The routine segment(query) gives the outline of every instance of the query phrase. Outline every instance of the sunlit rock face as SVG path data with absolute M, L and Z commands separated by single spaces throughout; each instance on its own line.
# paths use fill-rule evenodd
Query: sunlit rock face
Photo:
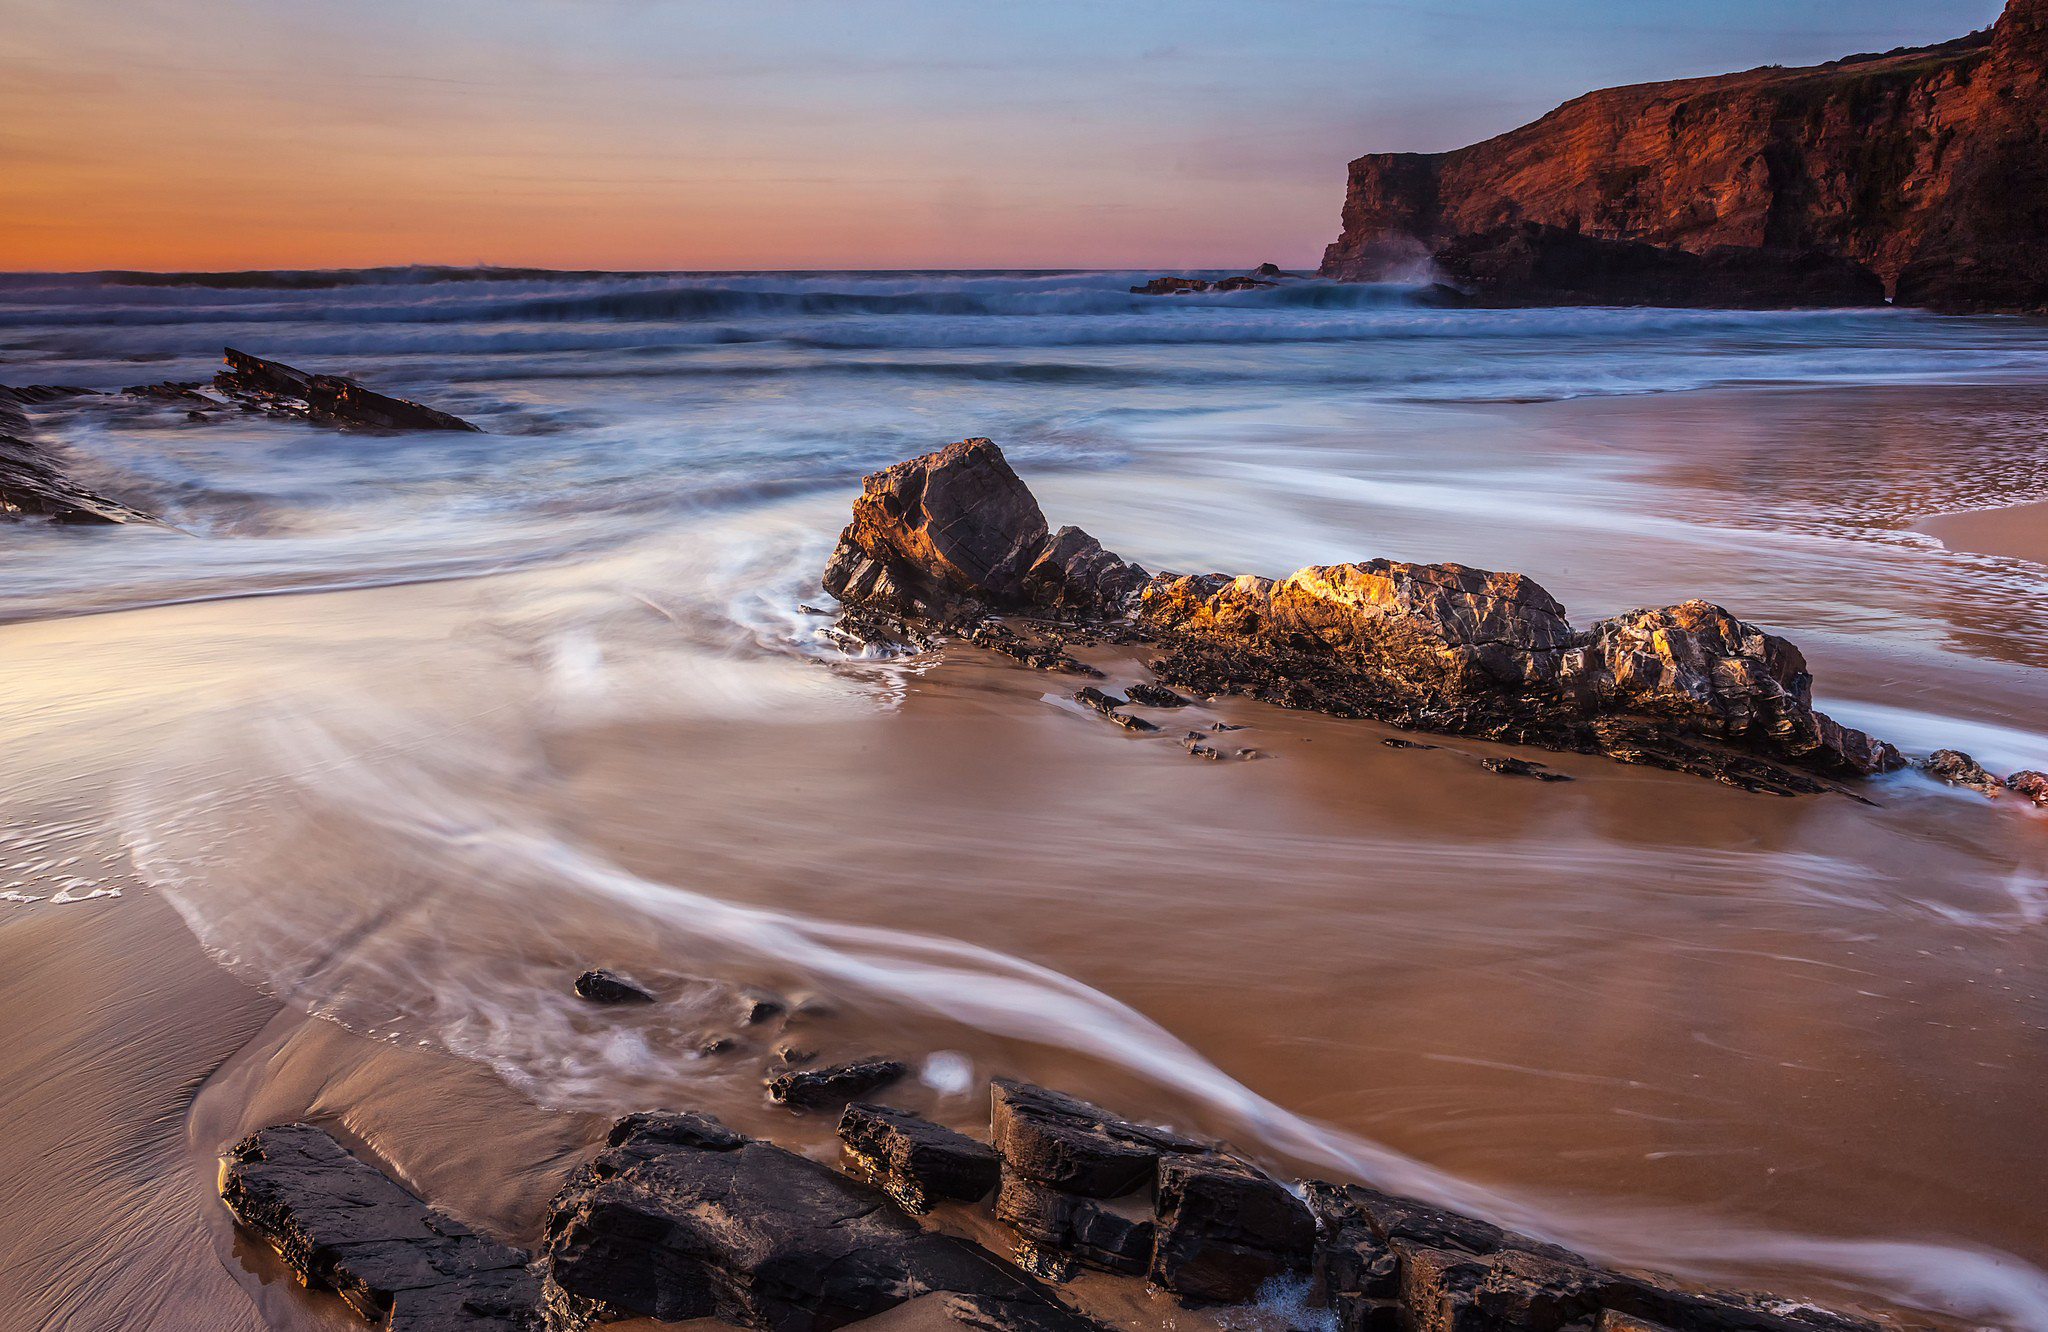
M 1455 242 L 1513 224 L 1536 223 L 1606 241 L 1639 241 L 1703 255 L 1724 245 L 1776 252 L 1833 251 L 1873 269 L 1902 303 L 1945 310 L 2040 310 L 2048 303 L 2048 0 L 2013 0 L 1993 29 L 1933 47 L 1845 59 L 1808 69 L 1761 68 L 1738 74 L 1597 91 L 1574 100 L 1532 124 L 1464 149 L 1438 154 L 1376 153 L 1351 162 L 1341 236 L 1327 250 L 1321 274 L 1345 281 L 1408 276 Z

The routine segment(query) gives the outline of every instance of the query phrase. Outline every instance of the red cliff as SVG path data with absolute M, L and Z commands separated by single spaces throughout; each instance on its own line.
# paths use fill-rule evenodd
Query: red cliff
M 1730 246 L 1783 254 L 1833 253 L 1867 265 L 1907 304 L 1955 310 L 2048 310 L 2048 0 L 2013 0 L 1993 28 L 1943 45 L 1846 59 L 1807 69 L 1764 68 L 1740 74 L 1600 91 L 1569 102 L 1539 121 L 1477 145 L 1444 154 L 1373 154 L 1351 162 L 1342 236 L 1327 251 L 1321 274 L 1344 280 L 1382 279 L 1453 247 L 1532 222 L 1598 241 L 1637 242 L 1700 255 Z

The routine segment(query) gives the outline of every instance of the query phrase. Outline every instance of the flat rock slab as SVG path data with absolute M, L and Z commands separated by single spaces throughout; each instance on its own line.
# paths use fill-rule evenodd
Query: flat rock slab
M 538 1327 L 539 1284 L 527 1269 L 528 1254 L 487 1239 L 432 1208 L 312 1125 L 296 1124 L 266 1128 L 235 1144 L 221 1161 L 220 1195 L 239 1223 L 269 1242 L 308 1287 L 333 1290 L 366 1319 L 408 1332 L 523 1332 Z
M 744 1138 L 704 1116 L 642 1115 L 619 1122 L 609 1148 L 574 1174 L 552 1204 L 546 1241 L 548 1326 L 558 1332 L 628 1315 L 677 1320 L 713 1316 L 771 1332 L 825 1332 L 879 1314 L 917 1296 L 946 1291 L 997 1308 L 1022 1307 L 1048 1318 L 1065 1311 L 1025 1275 L 965 1241 L 924 1231 L 880 1190 L 771 1144 Z
M 818 1109 L 839 1105 L 898 1080 L 908 1072 L 907 1066 L 899 1061 L 887 1059 L 865 1059 L 826 1068 L 811 1070 L 783 1070 L 770 1076 L 765 1084 L 771 1100 L 795 1109 Z
M 996 1149 L 1013 1174 L 1082 1197 L 1113 1198 L 1151 1187 L 1162 1154 L 1204 1151 L 1205 1145 L 1162 1130 L 1125 1121 L 1086 1101 L 1027 1083 L 998 1078 L 992 1082 L 991 1136 Z
M 885 1106 L 857 1103 L 846 1106 L 837 1131 L 849 1156 L 877 1177 L 876 1182 L 909 1211 L 920 1214 L 937 1201 L 974 1202 L 985 1196 L 996 1186 L 1000 1172 L 1000 1161 L 992 1147 L 908 1112 Z

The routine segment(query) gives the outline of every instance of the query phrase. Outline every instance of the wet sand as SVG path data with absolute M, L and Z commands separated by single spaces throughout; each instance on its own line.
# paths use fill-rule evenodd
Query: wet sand
M 1394 751 L 1388 730 L 1225 699 L 1151 716 L 1162 733 L 1132 737 L 1064 700 L 1079 684 L 962 648 L 935 660 L 835 662 L 776 647 L 763 627 L 706 617 L 677 576 L 736 541 L 830 540 L 844 496 L 799 500 L 739 528 L 684 529 L 647 555 L 469 582 L 179 606 L 0 627 L 0 688 L 33 704 L 8 714 L 10 859 L 45 881 L 71 856 L 122 897 L 11 906 L 0 924 L 0 1020 L 9 1023 L 4 1173 L 22 1204 L 0 1267 L 25 1327 L 335 1328 L 357 1324 L 235 1235 L 212 1195 L 214 1153 L 248 1128 L 300 1117 L 323 1122 L 437 1204 L 507 1241 L 532 1243 L 548 1196 L 617 1112 L 657 1105 L 712 1110 L 745 1129 L 829 1158 L 832 1119 L 768 1107 L 758 1083 L 776 1045 L 909 1058 L 919 1073 L 889 1098 L 963 1128 L 985 1124 L 988 1075 L 1031 1076 L 1139 1116 L 1226 1138 L 1283 1169 L 1425 1193 L 1629 1263 L 1873 1310 L 1934 1309 L 1937 1325 L 2043 1326 L 2039 1132 L 2048 1080 L 2048 819 L 1899 774 L 1850 799 L 1779 800 L 1583 757 L 1533 755 L 1576 780 L 1546 785 L 1485 772 L 1479 743 Z M 1171 460 L 1100 477 L 1047 477 L 1047 509 L 1127 547 L 1175 530 L 1244 566 L 1282 568 L 1285 543 L 1367 531 L 1370 548 L 1524 567 L 1584 607 L 1766 584 L 1742 542 L 1572 524 L 1539 498 L 1521 519 L 1488 523 L 1329 489 L 1261 547 Z M 1947 569 L 1942 553 L 1844 540 L 1804 555 L 1761 618 L 1811 647 L 1824 694 L 2025 726 L 2042 679 L 2026 642 L 1976 656 L 1995 623 L 1977 603 L 1916 603 L 1860 642 L 1853 596 L 1810 634 L 1800 614 L 1842 570 Z M 1445 432 L 1498 421 L 1518 445 L 1659 428 L 1671 409 L 1563 406 L 1450 414 Z M 567 994 L 577 970 L 615 965 L 662 990 L 651 1009 L 592 1009 Z M 731 996 L 746 984 L 815 1002 L 785 1026 L 736 1027 Z M 1175 740 L 1218 722 L 1257 760 L 1197 762 Z M 1145 675 L 1131 653 L 1089 653 L 1117 685 Z M 698 1056 L 701 1035 L 737 1034 L 731 1055 Z M 1684 411 L 1741 415 L 1700 395 Z
M 1918 530 L 1941 540 L 1950 549 L 1975 552 L 2048 565 L 2048 501 L 1988 510 L 1939 515 L 1923 519 L 1917 524 Z

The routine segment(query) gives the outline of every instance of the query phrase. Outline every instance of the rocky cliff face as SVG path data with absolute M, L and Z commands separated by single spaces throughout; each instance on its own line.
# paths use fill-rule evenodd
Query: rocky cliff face
M 2048 309 L 2048 0 L 2013 0 L 1994 28 L 1938 46 L 1843 60 L 1807 69 L 1764 68 L 1740 74 L 1600 91 L 1572 101 L 1531 125 L 1450 154 L 1372 154 L 1351 162 L 1342 236 L 1326 251 L 1323 276 L 1370 281 L 1393 275 L 1459 240 L 1533 222 L 1605 240 L 1642 242 L 1700 254 L 1727 245 L 1778 252 L 1833 251 L 1868 265 L 1908 303 L 1953 310 Z

